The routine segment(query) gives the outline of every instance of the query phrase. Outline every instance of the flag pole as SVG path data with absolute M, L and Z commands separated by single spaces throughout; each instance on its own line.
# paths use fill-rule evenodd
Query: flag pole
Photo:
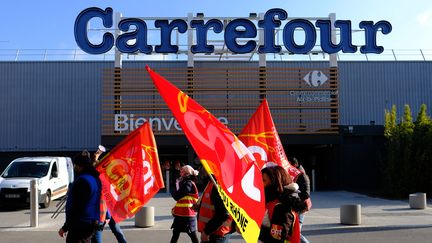
M 216 188 L 217 189 L 219 189 L 218 186 L 217 182 L 214 180 L 216 179 L 214 179 L 212 174 L 209 174 L 207 170 L 205 170 L 208 175 L 210 179 L 210 180 Z M 200 205 L 202 198 L 204 194 L 202 194 L 201 197 L 199 197 L 197 202 L 196 205 Z M 204 164 L 201 163 L 204 168 L 205 168 Z M 204 192 L 207 187 L 208 185 L 208 184 L 207 184 L 206 188 L 205 187 Z

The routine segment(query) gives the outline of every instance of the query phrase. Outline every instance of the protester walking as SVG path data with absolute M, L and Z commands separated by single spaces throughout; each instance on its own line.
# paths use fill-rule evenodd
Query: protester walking
M 93 166 L 92 164 L 92 160 L 88 151 L 84 151 L 73 160 L 76 178 L 68 192 L 66 204 L 66 219 L 64 225 L 59 229 L 58 234 L 62 237 L 66 237 L 66 243 L 85 242 L 91 242 L 91 239 L 96 231 L 100 221 L 100 208 L 101 182 L 99 178 L 99 174 Z
M 304 211 L 299 214 L 300 231 L 301 231 L 303 223 L 304 223 L 305 214 L 311 209 L 312 205 L 311 199 L 310 196 L 310 180 L 305 170 L 298 160 L 296 160 L 298 159 L 294 157 L 290 159 L 290 161 L 295 168 L 302 172 L 295 178 L 295 182 L 299 185 L 299 191 L 300 189 L 299 197 L 306 203 L 307 207 Z M 300 242 L 303 243 L 309 243 L 309 242 L 306 237 L 302 234 L 300 236 Z
M 298 195 L 298 185 L 292 182 L 286 171 L 280 166 L 273 167 L 267 167 L 262 170 L 264 189 L 265 189 L 266 213 L 263 220 L 259 237 L 259 241 L 267 243 L 278 242 L 283 242 L 300 243 L 300 234 L 298 212 L 303 211 L 306 206 L 301 200 Z
M 197 176 L 199 172 L 188 165 L 186 165 L 180 168 L 180 177 L 176 181 L 176 185 L 175 189 L 171 193 L 172 197 L 177 201 L 172 211 L 172 215 L 174 216 L 174 220 L 171 227 L 173 230 L 173 234 L 170 243 L 176 243 L 178 240 L 181 232 L 187 233 L 193 243 L 199 243 L 198 238 L 196 232 L 196 212 L 194 207 L 198 200 L 198 190 L 195 183 Z
M 101 215 L 101 221 L 97 230 L 92 238 L 91 242 L 94 243 L 102 243 L 102 235 L 104 227 L 108 222 L 108 224 L 110 229 L 119 243 L 127 243 L 126 238 L 123 232 L 120 227 L 120 225 L 116 223 L 116 222 L 109 212 L 106 206 L 105 202 L 102 201 L 103 199 L 101 194 L 101 202 L 100 207 L 103 207 L 103 211 L 102 209 L 101 212 L 102 213 L 106 212 L 105 216 Z M 100 155 L 106 151 L 105 147 L 101 145 L 99 145 L 97 150 L 93 155 L 93 166 L 96 167 L 99 162 L 99 159 Z
M 226 209 L 214 183 L 215 182 L 210 181 L 207 185 L 202 196 L 198 218 L 198 231 L 201 232 L 201 241 L 211 243 L 228 243 L 233 230 L 232 223 L 233 225 L 233 220 Z

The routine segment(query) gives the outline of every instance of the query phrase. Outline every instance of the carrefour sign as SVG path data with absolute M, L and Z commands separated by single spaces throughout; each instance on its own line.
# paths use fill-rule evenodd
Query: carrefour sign
M 162 19 L 154 21 L 154 26 L 160 30 L 160 45 L 153 46 L 148 44 L 147 24 L 144 20 L 137 18 L 124 18 L 118 24 L 117 28 L 125 33 L 121 34 L 116 38 L 110 33 L 108 29 L 113 27 L 113 8 L 102 9 L 94 7 L 83 10 L 76 19 L 74 30 L 75 38 L 78 45 L 82 50 L 90 54 L 104 54 L 113 48 L 114 44 L 121 53 L 140 53 L 149 54 L 153 52 L 160 53 L 178 53 L 179 46 L 173 45 L 171 40 L 172 32 L 175 28 L 180 33 L 185 33 L 190 28 L 195 29 L 195 44 L 189 47 L 192 53 L 214 53 L 214 46 L 207 43 L 208 32 L 212 31 L 217 34 L 223 32 L 225 45 L 231 52 L 239 54 L 254 52 L 257 47 L 257 34 L 259 28 L 263 30 L 264 44 L 258 46 L 257 53 L 280 53 L 283 47 L 275 42 L 275 28 L 282 28 L 282 21 L 287 20 L 288 15 L 285 10 L 277 8 L 268 10 L 258 22 L 258 28 L 251 20 L 244 18 L 235 19 L 225 23 L 217 19 L 204 20 L 196 19 L 192 20 L 188 23 L 182 19 L 176 19 L 171 21 Z M 316 20 L 315 24 L 305 19 L 292 19 L 283 26 L 283 45 L 288 51 L 295 54 L 307 54 L 316 46 L 320 47 L 323 52 L 331 54 L 339 52 L 350 53 L 357 53 L 357 47 L 352 42 L 352 26 L 350 20 L 335 20 L 334 25 L 339 31 L 339 43 L 332 43 L 331 21 L 327 19 Z M 392 25 L 386 20 L 375 22 L 371 21 L 361 21 L 358 26 L 364 30 L 364 45 L 360 47 L 360 53 L 382 53 L 385 49 L 376 43 L 379 32 L 387 36 L 392 30 Z M 87 24 L 94 18 L 99 18 L 107 29 L 100 43 L 93 43 L 88 39 Z M 304 39 L 298 44 L 294 37 L 294 32 L 299 30 L 304 32 Z M 320 42 L 317 46 L 318 33 L 317 28 L 319 28 L 319 38 Z M 244 39 L 243 43 L 238 41 Z

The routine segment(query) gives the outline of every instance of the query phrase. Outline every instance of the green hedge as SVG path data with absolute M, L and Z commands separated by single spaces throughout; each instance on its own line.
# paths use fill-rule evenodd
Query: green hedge
M 383 183 L 384 192 L 387 196 L 405 198 L 409 193 L 420 192 L 425 192 L 432 196 L 432 122 L 431 118 L 427 116 L 425 103 L 423 104 L 414 123 L 409 105 L 405 105 L 403 117 L 398 121 L 397 117 L 396 106 L 393 105 L 391 111 L 385 110 L 385 124 L 384 135 L 386 138 L 387 155 L 383 167 L 384 172 Z

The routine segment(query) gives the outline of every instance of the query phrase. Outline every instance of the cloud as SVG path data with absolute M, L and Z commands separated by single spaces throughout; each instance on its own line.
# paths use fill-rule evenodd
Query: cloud
M 418 14 L 416 18 L 418 23 L 423 26 L 432 26 L 432 9 L 427 9 L 429 10 L 424 11 L 419 14 Z

